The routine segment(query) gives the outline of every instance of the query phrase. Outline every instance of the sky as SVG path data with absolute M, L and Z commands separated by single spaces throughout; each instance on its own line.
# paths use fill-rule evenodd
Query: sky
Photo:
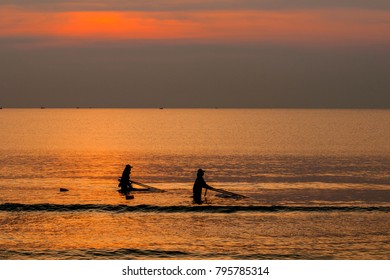
M 295 108 L 390 108 L 390 0 L 317 0 L 219 0 L 215 1 L 197 0 L 151 0 L 147 1 L 123 0 L 104 1 L 100 0 L 69 1 L 61 0 L 0 0 L 0 107 L 7 107 L 204 107 Z

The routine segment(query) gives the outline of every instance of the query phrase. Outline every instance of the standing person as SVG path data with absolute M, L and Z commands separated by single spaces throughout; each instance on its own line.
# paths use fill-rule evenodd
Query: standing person
M 128 193 L 132 188 L 132 184 L 130 180 L 131 169 L 132 167 L 131 165 L 127 164 L 123 172 L 118 185 L 121 188 L 120 191 L 121 192 L 125 194 L 129 194 Z
M 204 173 L 205 172 L 201 169 L 198 169 L 197 173 L 197 177 L 194 183 L 193 188 L 193 198 L 195 203 L 200 204 L 202 203 L 201 194 L 202 196 L 202 188 L 208 189 L 210 186 L 207 185 L 203 177 Z

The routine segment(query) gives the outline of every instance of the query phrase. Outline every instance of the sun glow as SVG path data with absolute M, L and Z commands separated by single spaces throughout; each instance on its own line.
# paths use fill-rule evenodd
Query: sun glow
M 21 36 L 65 38 L 70 39 L 92 39 L 113 40 L 146 39 L 156 40 L 181 39 L 203 42 L 237 42 L 332 43 L 364 42 L 369 43 L 390 43 L 390 12 L 381 11 L 345 10 L 305 10 L 283 11 L 250 11 L 244 10 L 236 11 L 192 12 L 155 12 L 91 11 L 69 12 L 40 12 L 28 11 L 12 8 L 0 8 L 0 37 L 16 37 Z

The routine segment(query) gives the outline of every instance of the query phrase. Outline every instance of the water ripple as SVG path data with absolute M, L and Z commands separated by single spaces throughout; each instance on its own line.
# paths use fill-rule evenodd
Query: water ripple
M 172 213 L 200 212 L 213 213 L 225 213 L 248 212 L 262 212 L 266 213 L 273 212 L 332 212 L 336 211 L 343 212 L 390 212 L 390 207 L 386 206 L 301 206 L 246 206 L 219 206 L 211 205 L 189 206 L 168 206 L 146 205 L 138 205 L 134 206 L 122 205 L 96 204 L 31 204 L 5 203 L 0 205 L 0 211 L 18 212 L 22 211 L 31 212 L 37 212 L 41 211 L 52 212 L 77 212 L 82 211 L 123 213 L 128 212 L 149 212 Z

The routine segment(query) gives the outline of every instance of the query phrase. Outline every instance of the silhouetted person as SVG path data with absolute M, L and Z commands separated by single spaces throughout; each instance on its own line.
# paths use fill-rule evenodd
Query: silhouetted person
M 128 164 L 127 164 L 123 172 L 118 185 L 120 187 L 120 191 L 125 194 L 129 193 L 129 192 L 132 188 L 132 184 L 130 180 L 131 168 L 133 167 Z
M 197 173 L 197 177 L 194 183 L 193 188 L 193 198 L 195 203 L 200 204 L 202 203 L 202 198 L 201 200 L 202 192 L 202 188 L 208 189 L 209 187 L 206 183 L 203 177 L 204 173 L 205 172 L 201 169 L 198 169 Z

